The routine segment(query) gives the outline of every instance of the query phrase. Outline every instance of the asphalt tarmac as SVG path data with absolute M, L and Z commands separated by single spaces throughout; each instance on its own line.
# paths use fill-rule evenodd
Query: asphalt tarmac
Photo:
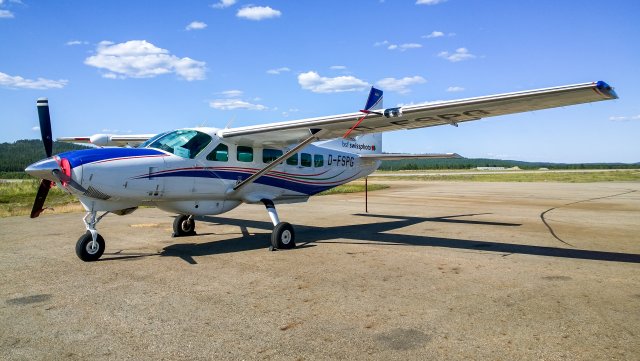
M 309 203 L 279 206 L 280 219 L 294 223 L 298 246 L 295 250 L 268 252 L 271 225 L 263 205 L 244 205 L 224 215 L 201 218 L 196 225 L 197 237 L 171 238 L 173 216 L 154 209 L 141 209 L 128 216 L 109 215 L 97 226 L 108 246 L 100 262 L 84 263 L 74 255 L 75 242 L 84 231 L 80 213 L 44 214 L 34 221 L 22 216 L 0 219 L 0 360 L 102 359 L 173 360 L 267 359 L 272 360 L 358 359 L 403 360 L 639 360 L 640 356 L 640 183 L 497 183 L 382 181 L 392 188 L 369 193 L 369 213 L 365 214 L 363 193 L 314 197 Z

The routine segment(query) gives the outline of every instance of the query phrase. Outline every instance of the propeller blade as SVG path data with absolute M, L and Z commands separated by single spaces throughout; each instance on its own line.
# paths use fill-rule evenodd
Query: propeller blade
M 50 116 L 49 110 L 48 99 L 46 98 L 39 98 L 37 101 L 37 105 L 39 120 L 41 135 L 47 157 L 51 157 L 52 153 L 52 136 Z
M 44 210 L 43 207 L 50 188 L 51 188 L 52 181 L 43 179 L 40 184 L 32 210 L 30 217 L 35 218 L 39 216 Z

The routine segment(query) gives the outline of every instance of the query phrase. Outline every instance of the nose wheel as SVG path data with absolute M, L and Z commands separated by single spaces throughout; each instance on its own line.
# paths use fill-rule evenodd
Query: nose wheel
M 101 235 L 97 234 L 95 242 L 94 241 L 91 232 L 87 231 L 86 233 L 79 238 L 76 244 L 75 250 L 78 257 L 83 261 L 88 262 L 92 262 L 98 260 L 102 255 L 105 249 L 105 241 Z
M 272 200 L 264 199 L 262 201 L 266 208 L 274 227 L 271 237 L 271 245 L 269 249 L 273 251 L 279 249 L 291 249 L 296 247 L 295 240 L 295 233 L 292 225 L 287 222 L 280 222 L 275 206 Z

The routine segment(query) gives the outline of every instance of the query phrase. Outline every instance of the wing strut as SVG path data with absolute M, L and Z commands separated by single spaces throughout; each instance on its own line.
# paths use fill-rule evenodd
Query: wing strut
M 309 129 L 311 135 L 300 143 L 279 157 L 257 172 L 253 174 L 233 187 L 233 191 L 237 191 L 243 187 L 254 182 L 257 179 L 281 163 L 286 159 L 292 155 L 298 152 L 299 150 L 315 140 L 318 140 L 316 135 L 321 129 Z

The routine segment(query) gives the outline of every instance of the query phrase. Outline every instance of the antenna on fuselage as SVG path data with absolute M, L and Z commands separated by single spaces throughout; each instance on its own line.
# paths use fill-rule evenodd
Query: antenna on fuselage
M 236 117 L 235 115 L 234 115 L 227 124 L 226 124 L 224 129 L 226 129 L 230 128 L 231 124 L 235 121 Z

